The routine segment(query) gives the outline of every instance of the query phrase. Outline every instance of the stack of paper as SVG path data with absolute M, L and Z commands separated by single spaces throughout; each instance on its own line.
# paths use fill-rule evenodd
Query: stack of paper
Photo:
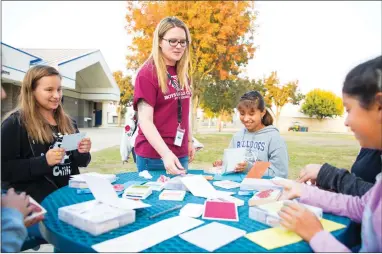
M 90 201 L 59 208 L 58 211 L 58 218 L 63 221 L 67 223 L 91 234 L 95 236 L 102 234 L 109 231 L 126 225 L 135 222 L 135 210 L 127 210 L 114 207 L 104 203 L 99 202 L 96 200 L 92 200 Z
M 216 222 L 213 222 L 209 224 L 195 229 L 179 235 L 180 238 L 195 245 L 208 251 L 212 252 L 232 242 L 245 235 L 246 231 L 242 230 Z
M 231 189 L 240 187 L 240 183 L 239 183 L 232 181 L 228 180 L 225 180 L 221 181 L 217 181 L 213 182 L 213 185 L 221 188 L 227 189 Z
M 59 219 L 94 235 L 98 235 L 120 227 L 135 221 L 135 209 L 143 208 L 151 206 L 140 201 L 136 201 L 118 198 L 117 194 L 109 181 L 104 178 L 92 175 L 84 175 L 82 176 L 88 185 L 95 199 L 93 200 L 73 205 L 59 208 L 58 213 Z
M 183 184 L 181 179 L 185 176 L 177 176 L 172 178 L 166 182 L 165 183 L 164 189 L 169 190 L 181 190 L 188 191 L 187 187 Z
M 164 190 L 159 196 L 159 200 L 164 200 L 179 201 L 183 201 L 184 197 L 185 197 L 186 191 L 172 190 Z
M 147 186 L 152 187 L 150 188 L 154 191 L 162 191 L 164 189 L 165 183 L 160 182 L 156 182 L 150 181 L 152 182 L 148 182 L 143 185 L 145 186 Z
M 88 184 L 86 182 L 85 177 L 88 176 L 94 176 L 102 178 L 107 180 L 111 183 L 115 182 L 117 180 L 117 176 L 113 174 L 102 174 L 94 172 L 91 172 L 82 174 L 75 175 L 71 175 L 69 182 L 69 187 L 74 188 L 88 188 Z
M 123 198 L 134 199 L 144 199 L 151 195 L 152 191 L 151 187 L 150 186 L 142 185 L 132 185 L 125 189 L 125 190 L 122 196 Z
M 252 198 L 248 200 L 248 205 L 251 206 L 260 205 L 269 203 L 274 202 L 278 200 L 282 193 L 282 191 L 278 189 L 270 189 L 262 191 L 255 193 Z
M 248 178 L 244 178 L 240 185 L 240 190 L 243 191 L 261 191 L 271 189 L 282 189 L 282 187 L 273 183 L 271 180 L 267 179 Z
M 295 202 L 293 201 L 275 201 L 277 202 L 273 202 L 261 205 L 255 206 L 249 208 L 249 218 L 260 222 L 273 227 L 280 226 L 280 218 L 278 214 L 278 213 L 284 205 L 285 202 Z M 310 210 L 312 212 L 320 219 L 322 218 L 323 214 L 323 210 L 320 208 L 300 203 L 299 204 L 304 206 Z

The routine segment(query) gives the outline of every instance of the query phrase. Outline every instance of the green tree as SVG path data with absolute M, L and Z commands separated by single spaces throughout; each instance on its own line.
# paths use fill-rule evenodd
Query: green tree
M 123 75 L 122 71 L 115 71 L 117 72 L 113 72 L 113 76 L 120 90 L 120 98 L 119 105 L 117 109 L 118 117 L 118 126 L 122 125 L 121 124 L 121 120 L 122 116 L 126 113 L 127 107 L 131 106 L 133 101 L 134 89 L 131 78 L 130 76 L 123 76 Z
M 331 118 L 337 116 L 342 116 L 344 112 L 344 108 L 343 106 L 342 99 L 334 94 L 333 92 L 319 89 L 314 89 L 307 94 L 304 102 L 301 107 L 301 112 L 311 117 L 315 117 L 320 120 L 329 117 Z

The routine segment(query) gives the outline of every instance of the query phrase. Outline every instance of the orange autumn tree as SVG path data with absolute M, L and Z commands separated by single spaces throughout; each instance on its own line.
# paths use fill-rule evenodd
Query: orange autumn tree
M 268 77 L 263 79 L 264 88 L 266 90 L 264 98 L 266 105 L 274 105 L 276 108 L 276 112 L 273 112 L 272 108 L 270 107 L 271 112 L 275 115 L 275 121 L 277 126 L 281 110 L 287 103 L 291 103 L 297 106 L 304 97 L 304 95 L 299 92 L 298 87 L 298 80 L 290 81 L 283 85 L 281 85 L 276 71 L 273 71 Z
M 254 56 L 255 48 L 253 44 L 256 14 L 254 10 L 254 2 L 245 1 L 147 1 L 139 2 L 127 1 L 126 31 L 133 36 L 132 43 L 128 48 L 127 63 L 127 68 L 135 70 L 147 59 L 151 52 L 153 33 L 156 26 L 163 17 L 170 16 L 176 16 L 185 22 L 190 30 L 192 42 L 192 63 L 193 67 L 191 74 L 193 79 L 192 88 L 193 93 L 192 98 L 192 125 L 194 130 L 196 130 L 196 124 L 195 124 L 197 108 L 200 103 L 200 97 L 206 79 L 212 77 L 216 80 L 235 79 L 247 62 Z
M 117 72 L 113 72 L 113 76 L 120 90 L 120 98 L 119 105 L 117 109 L 118 117 L 118 127 L 119 125 L 120 127 L 121 123 L 122 116 L 126 113 L 127 107 L 131 106 L 133 100 L 134 88 L 132 84 L 132 81 L 130 76 L 123 76 L 123 75 L 122 71 L 115 71 Z

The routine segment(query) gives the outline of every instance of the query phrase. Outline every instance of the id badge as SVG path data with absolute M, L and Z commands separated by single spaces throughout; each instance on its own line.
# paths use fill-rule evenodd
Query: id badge
M 174 146 L 175 145 L 180 147 L 182 144 L 183 139 L 185 132 L 185 130 L 183 129 L 180 128 L 182 127 L 178 126 L 174 142 Z

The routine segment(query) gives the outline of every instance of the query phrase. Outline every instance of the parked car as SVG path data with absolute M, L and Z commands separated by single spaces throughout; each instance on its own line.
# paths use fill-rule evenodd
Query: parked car
M 302 126 L 300 122 L 296 121 L 294 123 L 293 121 L 291 125 L 288 129 L 288 131 L 304 132 L 308 132 L 308 127 Z

